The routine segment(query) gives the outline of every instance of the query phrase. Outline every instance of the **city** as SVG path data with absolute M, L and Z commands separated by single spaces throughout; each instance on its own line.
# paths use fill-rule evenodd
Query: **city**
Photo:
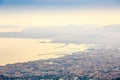
M 24 63 L 18 63 L 10 65 L 9 64 L 5 66 L 1 66 L 0 69 L 0 75 L 6 80 L 117 80 L 117 78 L 120 78 L 120 49 L 118 48 L 97 48 L 99 49 L 94 48 L 90 48 L 85 52 L 76 52 L 71 54 L 73 55 L 66 55 L 66 56 L 54 59 L 42 60 L 33 61 Z

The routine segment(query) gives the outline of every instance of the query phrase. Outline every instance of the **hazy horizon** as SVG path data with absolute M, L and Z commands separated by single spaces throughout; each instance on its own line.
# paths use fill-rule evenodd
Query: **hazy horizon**
M 63 0 L 59 1 L 51 0 L 0 0 L 0 25 L 19 26 L 23 27 L 36 26 L 44 26 L 42 27 L 49 26 L 60 26 L 77 25 L 92 24 L 103 25 L 120 24 L 120 4 L 119 6 L 120 2 L 119 0 L 99 0 L 101 1 L 95 0 Z

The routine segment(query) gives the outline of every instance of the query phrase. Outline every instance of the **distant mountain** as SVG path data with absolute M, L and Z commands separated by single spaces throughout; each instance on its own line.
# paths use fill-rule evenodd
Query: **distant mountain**
M 23 38 L 36 38 L 38 39 L 45 38 L 54 40 L 51 42 L 58 43 L 65 43 L 70 44 L 68 43 L 84 44 L 98 44 L 115 45 L 120 45 L 119 43 L 120 39 L 119 37 L 120 35 L 120 25 L 116 25 L 118 24 L 114 25 L 110 25 L 98 27 L 97 25 L 91 25 L 77 26 L 73 26 L 73 25 L 65 27 L 32 27 L 22 31 L 23 32 L 8 32 L 0 33 L 0 37 L 6 37 Z

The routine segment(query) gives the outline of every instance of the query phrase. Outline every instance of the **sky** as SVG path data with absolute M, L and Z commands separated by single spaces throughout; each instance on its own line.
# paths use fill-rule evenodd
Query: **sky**
M 96 7 L 101 6 L 119 6 L 120 2 L 120 0 L 0 0 L 1 5 L 10 6 L 40 6 L 41 8 L 41 6 L 45 7 L 49 7 L 54 6 L 55 8 L 55 6 L 59 7 L 61 6 L 68 7 L 66 6 L 70 7 L 74 7 L 77 6 L 81 7 L 81 6 L 85 7 L 96 6 Z
M 16 26 L 23 27 L 38 26 L 42 27 L 47 26 L 62 26 L 75 25 L 94 24 L 102 25 L 119 24 L 120 22 L 120 0 L 0 0 L 0 25 L 3 26 Z

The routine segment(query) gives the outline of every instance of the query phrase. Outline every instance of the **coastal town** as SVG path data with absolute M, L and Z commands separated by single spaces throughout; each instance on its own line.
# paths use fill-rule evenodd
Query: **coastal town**
M 120 49 L 118 48 L 100 48 L 98 49 L 92 48 L 84 52 L 75 52 L 71 54 L 73 55 L 67 55 L 63 57 L 52 59 L 44 60 L 40 60 L 23 63 L 9 64 L 5 66 L 1 66 L 0 69 L 1 80 L 117 80 L 117 78 L 120 78 Z

